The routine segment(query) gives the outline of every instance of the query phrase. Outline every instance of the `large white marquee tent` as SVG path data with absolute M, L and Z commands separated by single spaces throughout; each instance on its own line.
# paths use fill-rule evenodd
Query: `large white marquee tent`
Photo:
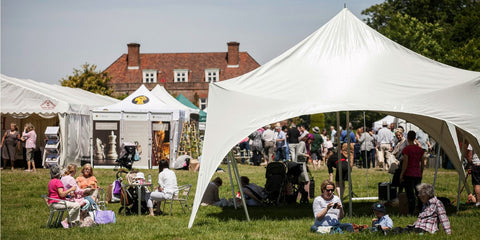
M 50 120 L 58 118 L 58 123 L 60 127 L 61 150 L 60 165 L 63 166 L 69 163 L 74 162 L 80 163 L 81 157 L 89 155 L 90 140 L 90 110 L 95 107 L 116 103 L 117 99 L 92 93 L 81 89 L 65 87 L 35 81 L 28 79 L 20 79 L 7 76 L 2 74 L 0 78 L 1 82 L 1 109 L 2 121 L 8 117 L 17 122 L 20 118 L 24 121 L 36 120 L 35 128 L 38 136 L 37 141 L 37 147 L 42 147 L 43 141 L 40 137 L 43 133 L 46 127 L 45 123 L 56 123 L 56 120 L 52 121 Z M 19 130 L 23 130 L 23 124 Z
M 216 169 L 230 149 L 243 138 L 261 126 L 271 123 L 301 115 L 323 112 L 350 111 L 378 111 L 404 119 L 414 124 L 439 141 L 459 172 L 460 177 L 464 177 L 464 171 L 460 164 L 460 152 L 458 148 L 457 132 L 461 132 L 479 153 L 480 125 L 480 72 L 467 71 L 436 62 L 413 52 L 392 41 L 372 29 L 356 17 L 348 9 L 344 9 L 322 27 L 292 48 L 264 65 L 251 72 L 233 79 L 212 84 L 209 91 L 209 111 L 201 166 L 199 174 L 193 208 L 188 227 L 192 226 L 205 190 Z

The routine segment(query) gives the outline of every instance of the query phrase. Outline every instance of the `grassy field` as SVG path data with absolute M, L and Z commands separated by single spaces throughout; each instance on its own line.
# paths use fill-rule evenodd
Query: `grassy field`
M 174 206 L 172 216 L 165 215 L 153 217 L 145 216 L 129 216 L 117 215 L 117 223 L 87 228 L 61 229 L 49 229 L 45 227 L 48 211 L 40 195 L 46 194 L 49 177 L 48 169 L 41 169 L 36 173 L 28 173 L 18 169 L 13 172 L 9 170 L 1 170 L 1 239 L 85 239 L 91 237 L 98 239 L 261 239 L 317 239 L 321 237 L 328 239 L 379 239 L 384 237 L 374 233 L 364 232 L 356 234 L 328 235 L 320 236 L 309 231 L 309 227 L 313 224 L 312 201 L 307 205 L 296 204 L 277 207 L 268 207 L 248 208 L 252 222 L 246 222 L 243 209 L 208 207 L 200 207 L 194 225 L 191 229 L 186 229 L 190 215 L 183 213 L 179 205 Z M 457 215 L 454 208 L 448 208 L 453 234 L 450 238 L 441 231 L 435 235 L 435 239 L 476 239 L 480 233 L 480 210 L 465 204 L 467 194 L 463 193 L 461 210 Z M 368 189 L 365 169 L 354 169 L 352 173 L 353 190 L 359 197 L 377 196 L 377 183 L 388 181 L 388 176 L 384 171 L 368 170 Z M 453 200 L 456 196 L 458 181 L 457 172 L 441 169 L 437 181 L 436 194 Z M 370 207 L 373 202 L 353 202 L 353 218 L 346 217 L 342 222 L 349 222 L 359 224 L 370 224 L 373 215 Z M 239 165 L 240 175 L 249 176 L 252 182 L 263 186 L 265 182 L 265 167 Z M 194 188 L 191 193 L 190 205 L 193 201 L 198 173 L 185 171 L 176 171 L 179 185 L 192 183 Z M 94 171 L 100 185 L 105 188 L 116 179 L 114 170 L 95 169 Z M 391 207 L 387 209 L 396 226 L 405 226 L 414 222 L 416 217 L 398 217 L 396 208 Z M 214 177 L 219 176 L 224 180 L 224 184 L 220 189 L 220 197 L 231 198 L 231 189 L 228 178 L 228 173 L 216 173 Z M 323 168 L 312 172 L 316 182 L 315 194 L 320 195 L 320 182 L 328 177 L 327 170 Z M 421 239 L 431 238 L 433 236 L 428 234 L 423 236 L 405 235 L 390 236 L 391 239 L 404 239 L 414 237 Z M 423 182 L 433 183 L 433 169 L 426 169 Z M 107 208 L 117 212 L 121 204 L 108 204 Z M 158 174 L 153 170 L 144 170 L 146 174 L 151 173 L 156 183 Z M 346 211 L 348 214 L 348 202 L 345 202 Z M 227 169 L 224 164 L 220 168 Z

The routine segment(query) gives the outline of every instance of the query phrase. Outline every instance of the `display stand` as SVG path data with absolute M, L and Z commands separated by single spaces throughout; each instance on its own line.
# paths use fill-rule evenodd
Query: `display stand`
M 43 158 L 43 167 L 46 168 L 54 164 L 59 165 L 60 157 L 60 144 L 59 127 L 57 126 L 50 126 L 45 129 L 46 144 L 44 149 Z

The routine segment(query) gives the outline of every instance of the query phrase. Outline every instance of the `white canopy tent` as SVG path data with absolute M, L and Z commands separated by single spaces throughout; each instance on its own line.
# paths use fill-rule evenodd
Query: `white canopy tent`
M 155 138 L 154 131 L 169 131 L 169 136 L 161 136 L 169 140 L 160 142 L 169 142 L 169 153 L 170 165 L 172 168 L 176 157 L 176 153 L 182 124 L 185 119 L 185 110 L 176 107 L 168 105 L 158 99 L 142 84 L 138 89 L 122 101 L 109 106 L 101 107 L 97 108 L 92 111 L 94 124 L 94 141 L 100 140 L 101 144 L 95 144 L 95 148 L 92 152 L 92 158 L 95 158 L 95 153 L 99 151 L 97 146 L 104 146 L 106 152 L 106 160 L 98 159 L 93 160 L 97 167 L 103 165 L 111 166 L 121 150 L 118 148 L 125 142 L 138 142 L 142 147 L 141 160 L 134 165 L 135 168 L 151 168 L 154 164 L 152 161 L 152 148 L 155 144 Z M 105 134 L 96 135 L 96 132 L 105 131 L 113 133 L 106 139 Z M 108 150 L 108 148 L 116 148 L 116 150 Z M 115 141 L 115 145 L 110 141 Z
M 442 138 L 442 146 L 463 178 L 464 172 L 460 165 L 460 156 L 455 127 L 459 128 L 469 139 L 476 150 L 480 149 L 478 143 L 480 136 L 480 109 L 477 105 L 480 101 L 480 73 L 459 69 L 439 63 L 415 53 L 390 40 L 372 29 L 356 17 L 347 9 L 343 9 L 340 13 L 311 35 L 281 55 L 253 71 L 233 79 L 212 84 L 209 90 L 209 111 L 201 166 L 199 174 L 193 208 L 188 227 L 192 226 L 204 192 L 215 170 L 229 150 L 243 138 L 261 126 L 297 116 L 322 112 L 351 111 L 376 111 L 402 118 L 423 129 L 436 139 Z
M 185 115 L 186 121 L 190 121 L 190 115 L 192 114 L 196 114 L 197 116 L 197 122 L 198 120 L 199 109 L 194 109 L 186 106 L 180 102 L 175 98 L 169 94 L 167 90 L 162 86 L 157 84 L 157 86 L 151 90 L 152 94 L 166 105 L 180 109 L 184 110 L 185 111 Z
M 116 99 L 92 93 L 81 89 L 65 87 L 35 81 L 28 79 L 20 79 L 6 76 L 2 74 L 0 79 L 1 81 L 1 110 L 2 116 L 9 116 L 15 119 L 26 119 L 28 122 L 30 116 L 35 114 L 44 119 L 58 118 L 58 122 L 60 126 L 61 142 L 61 149 L 60 166 L 64 166 L 69 163 L 80 163 L 81 157 L 89 155 L 90 121 L 90 109 L 95 107 L 114 103 L 119 101 Z M 42 137 L 46 127 L 43 123 L 52 121 L 43 121 L 39 119 L 35 125 L 37 134 Z M 37 147 L 42 148 L 44 143 L 42 138 L 37 137 Z
M 403 119 L 396 117 L 395 117 L 391 115 L 388 115 L 383 118 L 379 120 L 374 122 L 372 127 L 375 130 L 381 129 L 383 122 L 387 122 L 387 124 L 393 123 L 397 126 L 400 126 L 404 128 L 405 132 L 405 133 L 411 130 L 416 132 L 420 129 L 418 127 L 413 124 L 408 122 Z

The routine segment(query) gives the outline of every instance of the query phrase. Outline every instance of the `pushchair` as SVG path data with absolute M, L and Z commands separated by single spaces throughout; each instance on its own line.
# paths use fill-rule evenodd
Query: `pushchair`
M 308 194 L 305 190 L 304 187 L 306 183 L 299 180 L 300 176 L 303 172 L 303 165 L 301 165 L 306 163 L 304 163 L 288 162 L 287 165 L 288 169 L 287 176 L 288 182 L 292 184 L 293 190 L 293 196 L 289 196 L 289 199 L 287 199 L 287 202 L 291 203 L 296 202 L 297 197 L 300 192 L 301 196 L 300 203 L 304 204 L 308 203 Z
M 283 202 L 285 195 L 285 188 L 287 180 L 286 169 L 286 165 L 282 162 L 272 162 L 267 165 L 266 170 L 266 176 L 265 174 L 266 179 L 265 190 L 267 194 L 266 204 L 271 205 L 276 205 L 282 200 Z
M 145 187 L 140 188 L 140 192 L 137 187 L 133 186 L 126 186 L 133 184 L 134 180 L 136 177 L 136 173 L 132 172 L 127 172 L 123 170 L 119 170 L 116 175 L 118 181 L 122 181 L 122 185 L 120 197 L 120 201 L 123 205 L 119 208 L 118 213 L 121 214 L 124 210 L 126 215 L 132 215 L 138 213 L 138 207 L 141 203 L 141 214 L 145 214 L 148 213 L 148 207 L 147 209 L 146 199 L 144 199 L 145 193 Z M 141 201 L 138 200 L 139 194 L 141 194 Z M 122 174 L 126 174 L 124 178 L 122 178 Z M 128 184 L 124 184 L 125 178 Z
M 131 171 L 132 169 L 133 164 L 136 152 L 136 150 L 137 146 L 133 143 L 126 142 L 122 144 L 120 156 L 115 162 L 117 162 L 119 168 L 124 167 Z

